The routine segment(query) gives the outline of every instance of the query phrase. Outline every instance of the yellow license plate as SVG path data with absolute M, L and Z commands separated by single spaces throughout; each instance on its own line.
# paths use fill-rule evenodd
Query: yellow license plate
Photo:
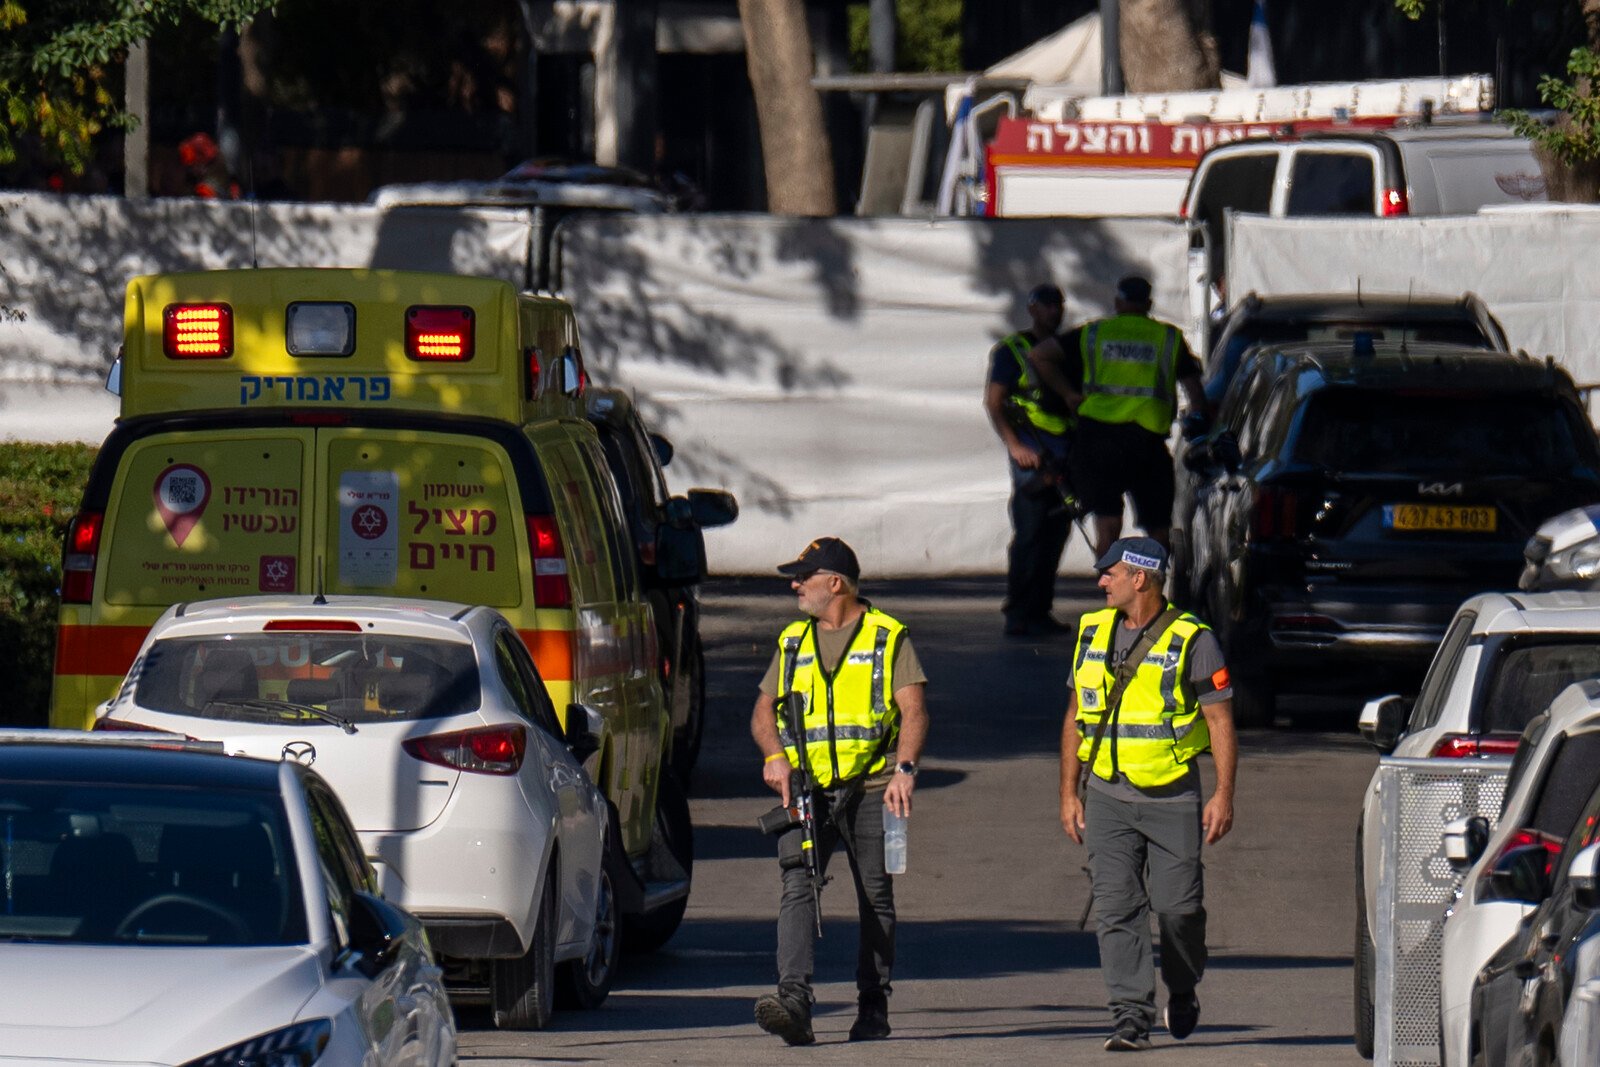
M 1456 506 L 1417 504 L 1385 505 L 1385 525 L 1395 530 L 1416 531 L 1441 531 L 1475 533 L 1494 533 L 1497 528 L 1497 509 L 1491 506 Z

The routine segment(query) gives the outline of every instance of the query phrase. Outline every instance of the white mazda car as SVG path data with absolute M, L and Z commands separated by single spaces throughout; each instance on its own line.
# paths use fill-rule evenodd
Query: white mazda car
M 598 712 L 573 704 L 560 721 L 523 642 L 505 618 L 493 609 L 432 601 L 297 596 L 253 597 L 176 605 L 156 621 L 117 695 L 96 723 L 96 730 L 154 729 L 222 742 L 228 751 L 311 765 L 334 786 L 350 813 L 385 895 L 421 919 L 454 987 L 487 992 L 497 1026 L 535 1030 L 547 1025 L 558 991 L 572 1006 L 593 1007 L 606 998 L 621 947 L 608 850 L 616 851 L 609 806 L 582 764 L 597 749 Z
M 153 748 L 140 736 L 6 730 L 0 737 L 0 1017 L 0 1065 L 88 1064 L 184 1067 L 268 1063 L 328 1067 L 448 1067 L 456 1061 L 456 1033 L 442 979 L 417 921 L 374 893 L 373 877 L 338 800 L 316 772 L 292 762 L 234 758 L 182 740 Z

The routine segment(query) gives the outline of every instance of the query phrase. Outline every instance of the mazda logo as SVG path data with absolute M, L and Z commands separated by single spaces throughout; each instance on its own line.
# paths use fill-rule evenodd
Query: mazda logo
M 293 761 L 308 767 L 314 763 L 316 756 L 316 751 L 314 745 L 306 741 L 293 741 L 283 747 L 281 754 L 284 759 Z

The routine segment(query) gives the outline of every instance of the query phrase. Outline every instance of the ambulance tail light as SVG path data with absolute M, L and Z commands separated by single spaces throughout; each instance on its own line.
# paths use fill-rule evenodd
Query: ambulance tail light
M 528 515 L 527 522 L 534 572 L 534 594 L 536 607 L 566 607 L 572 604 L 567 562 L 554 515 Z
M 1409 214 L 1409 207 L 1407 195 L 1403 189 L 1384 189 L 1380 196 L 1380 214 L 1384 217 L 1404 216 Z
M 472 359 L 474 350 L 474 313 L 471 307 L 413 306 L 407 309 L 405 319 L 405 335 L 406 355 L 412 360 L 432 362 L 465 362 Z
M 234 345 L 232 309 L 227 303 L 211 304 L 175 304 L 166 306 L 163 316 L 163 346 L 166 357 L 174 359 L 213 359 L 231 357 Z
M 100 512 L 82 512 L 75 516 L 69 524 L 63 561 L 63 575 L 61 597 L 63 603 L 87 604 L 92 602 L 92 598 L 99 543 L 104 515 Z
M 513 775 L 520 769 L 527 746 L 526 732 L 520 725 L 488 727 L 422 737 L 404 741 L 401 747 L 416 759 L 466 772 L 496 775 Z

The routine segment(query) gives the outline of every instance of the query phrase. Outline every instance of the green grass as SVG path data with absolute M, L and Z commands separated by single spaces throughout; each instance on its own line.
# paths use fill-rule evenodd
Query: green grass
M 47 724 L 58 611 L 62 543 L 68 523 L 79 504 L 96 449 L 88 445 L 0 442 L 0 695 L 0 724 L 38 726 Z

